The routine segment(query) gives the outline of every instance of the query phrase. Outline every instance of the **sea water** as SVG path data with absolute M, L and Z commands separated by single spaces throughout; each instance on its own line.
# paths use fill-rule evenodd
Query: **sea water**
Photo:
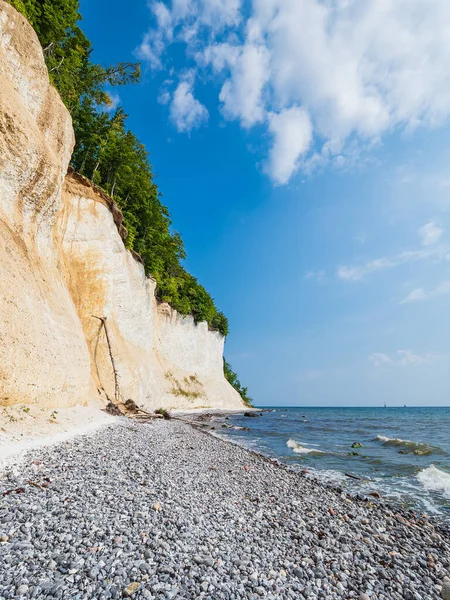
M 272 407 L 264 410 L 259 417 L 249 418 L 241 414 L 220 418 L 216 425 L 217 433 L 245 446 L 281 460 L 296 468 L 309 471 L 312 475 L 340 485 L 354 492 L 366 493 L 377 490 L 384 498 L 394 500 L 406 507 L 432 514 L 450 522 L 450 407 L 430 408 L 297 408 Z

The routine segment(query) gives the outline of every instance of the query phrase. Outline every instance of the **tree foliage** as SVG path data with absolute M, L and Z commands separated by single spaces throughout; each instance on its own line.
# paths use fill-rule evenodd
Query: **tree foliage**
M 126 126 L 127 116 L 121 108 L 111 111 L 112 101 L 104 88 L 137 83 L 140 76 L 140 64 L 127 62 L 105 67 L 91 61 L 92 46 L 80 28 L 79 0 L 10 0 L 11 4 L 27 18 L 34 28 L 42 45 L 51 80 L 72 115 L 76 144 L 72 160 L 74 169 L 89 178 L 112 196 L 124 213 L 124 223 L 128 231 L 127 246 L 142 256 L 146 271 L 157 281 L 157 297 L 185 315 L 191 314 L 196 322 L 207 321 L 210 327 L 221 332 L 225 337 L 228 333 L 228 320 L 217 309 L 211 296 L 182 265 L 186 255 L 181 236 L 173 231 L 168 209 L 162 204 L 160 193 L 154 179 L 147 152 L 144 146 Z
M 232 370 L 231 366 L 224 357 L 223 361 L 224 367 L 224 373 L 225 377 L 235 390 L 240 394 L 242 399 L 247 406 L 252 407 L 252 399 L 248 395 L 248 388 L 241 385 L 240 381 L 236 373 Z

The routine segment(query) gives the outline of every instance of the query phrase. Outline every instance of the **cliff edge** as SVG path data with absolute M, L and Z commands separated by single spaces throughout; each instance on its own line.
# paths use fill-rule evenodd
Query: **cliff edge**
M 44 407 L 67 407 L 97 399 L 125 400 L 130 398 L 143 407 L 240 409 L 244 406 L 239 395 L 224 378 L 222 361 L 224 338 L 204 323 L 195 324 L 192 317 L 183 317 L 166 305 L 159 305 L 155 298 L 155 282 L 146 276 L 142 265 L 123 245 L 120 212 L 109 197 L 84 178 L 73 173 L 66 175 L 74 142 L 70 116 L 49 80 L 41 47 L 33 28 L 13 7 L 0 0 L 0 278 L 0 405 L 35 404 Z

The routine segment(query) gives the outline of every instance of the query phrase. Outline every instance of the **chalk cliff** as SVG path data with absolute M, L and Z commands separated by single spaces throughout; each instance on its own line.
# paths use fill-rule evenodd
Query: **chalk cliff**
M 70 116 L 49 80 L 40 43 L 28 22 L 8 4 L 0 0 L 0 380 L 0 405 L 24 403 L 52 407 L 69 406 L 93 400 L 120 397 L 149 408 L 165 407 L 182 408 L 208 407 L 238 409 L 243 407 L 240 397 L 223 376 L 222 356 L 224 340 L 220 334 L 209 330 L 206 323 L 194 324 L 192 317 L 183 317 L 166 305 L 159 305 L 154 296 L 155 282 L 145 276 L 143 266 L 124 246 L 120 212 L 111 199 L 85 179 L 73 173 L 66 175 L 74 142 Z

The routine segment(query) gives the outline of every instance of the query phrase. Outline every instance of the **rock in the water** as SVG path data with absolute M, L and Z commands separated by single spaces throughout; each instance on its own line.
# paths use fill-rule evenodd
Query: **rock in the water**
M 381 498 L 381 494 L 377 491 L 371 491 L 373 492 L 369 492 L 368 495 L 369 496 L 376 498 Z
M 361 448 L 363 447 L 362 443 L 358 442 L 354 442 L 351 447 L 354 448 Z

